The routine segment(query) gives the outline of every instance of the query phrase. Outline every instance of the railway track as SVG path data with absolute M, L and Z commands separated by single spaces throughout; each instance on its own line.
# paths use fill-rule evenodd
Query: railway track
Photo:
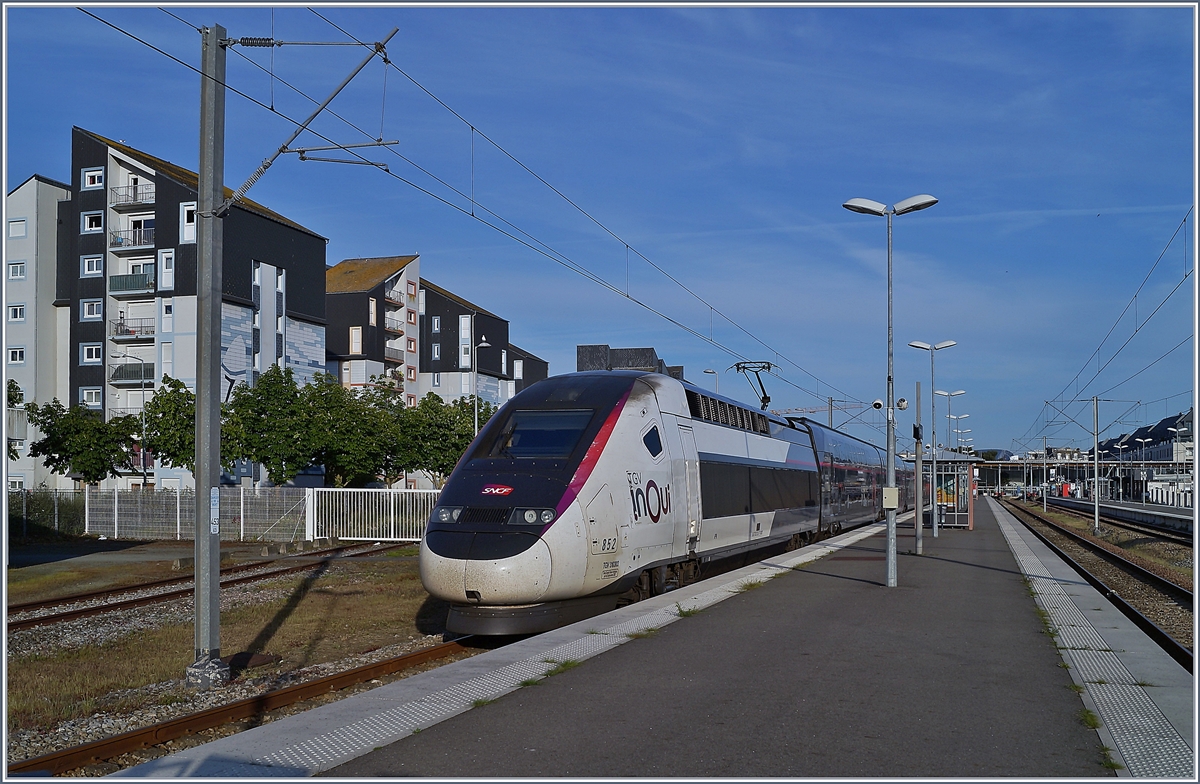
M 52 599 L 9 606 L 7 628 L 10 632 L 74 620 L 113 611 L 131 609 L 192 596 L 194 592 L 194 577 L 186 576 L 109 589 L 80 593 Z M 315 568 L 331 558 L 374 554 L 408 545 L 392 545 L 362 550 L 363 544 L 353 544 L 302 553 L 306 561 L 281 568 L 273 569 L 265 562 L 238 565 L 220 570 L 220 586 L 226 587 L 257 581 Z M 71 609 L 22 617 L 12 617 L 65 605 Z M 114 598 L 131 594 L 144 594 L 113 602 Z M 187 586 L 170 590 L 175 585 Z
M 1036 535 L 1070 565 L 1187 670 L 1193 673 L 1193 652 L 1190 648 L 1194 629 L 1194 603 L 1192 590 L 1147 569 L 1114 551 L 1115 546 L 1103 543 L 1057 524 L 1030 510 L 1004 501 L 1004 505 Z
M 1172 529 L 1122 520 L 1102 512 L 1099 519 L 1106 524 L 1111 526 L 1136 533 L 1146 534 L 1170 542 L 1190 547 L 1195 544 L 1192 536 Z M 1084 512 L 1068 507 L 1051 504 L 1057 512 L 1066 514 L 1091 522 L 1094 514 Z
M 9 763 L 7 767 L 7 774 L 42 775 L 56 775 L 158 745 L 234 722 L 260 717 L 269 712 L 342 689 L 414 668 L 425 663 L 467 651 L 470 638 L 463 638 L 397 657 L 362 666 L 329 676 L 290 686 L 104 739 L 49 754 Z

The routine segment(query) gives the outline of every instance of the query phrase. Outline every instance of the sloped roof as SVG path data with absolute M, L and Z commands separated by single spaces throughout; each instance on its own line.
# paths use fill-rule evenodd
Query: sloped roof
M 166 176 L 180 184 L 195 191 L 199 188 L 198 175 L 194 172 L 126 145 L 81 128 L 74 129 L 108 146 L 162 175 Z M 234 206 L 306 233 L 323 240 L 328 239 L 252 200 L 242 197 Z M 224 190 L 225 198 L 232 198 L 234 191 L 226 186 Z
M 432 290 L 461 305 L 480 314 L 507 321 L 501 317 L 484 309 L 465 299 L 429 282 L 425 278 L 420 278 L 420 285 L 425 288 Z
M 400 271 L 420 256 L 414 255 L 367 258 L 346 259 L 331 267 L 326 268 L 326 294 L 360 292 L 369 291 Z
M 69 193 L 71 189 L 70 185 L 58 181 L 36 173 L 34 173 L 19 185 L 11 190 L 8 194 L 10 196 L 30 181 L 35 180 L 42 182 L 46 184 L 62 188 Z

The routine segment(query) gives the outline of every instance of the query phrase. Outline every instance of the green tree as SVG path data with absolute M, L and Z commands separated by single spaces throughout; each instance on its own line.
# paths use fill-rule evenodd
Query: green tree
M 383 458 L 380 468 L 380 474 L 384 482 L 389 486 L 399 481 L 405 473 L 417 470 L 418 455 L 413 425 L 416 415 L 406 406 L 403 385 L 392 379 L 382 376 L 374 376 L 360 394 L 368 406 L 379 414 L 378 424 L 380 435 L 384 441 Z
M 180 380 L 164 375 L 161 384 L 151 399 L 144 404 L 143 412 L 145 419 L 147 448 L 169 466 L 194 471 L 195 453 L 195 394 L 184 385 Z
M 412 426 L 417 454 L 415 469 L 424 471 L 438 488 L 442 487 L 474 438 L 474 397 L 462 397 L 447 405 L 437 394 L 431 392 L 423 398 L 415 409 Z M 496 410 L 494 406 L 484 401 L 479 402 L 479 423 L 481 428 Z
M 30 444 L 30 456 L 42 458 L 47 468 L 60 475 L 77 474 L 85 483 L 94 484 L 110 476 L 118 476 L 120 470 L 131 468 L 135 436 L 141 431 L 138 417 L 120 416 L 105 422 L 100 412 L 76 405 L 67 410 L 56 398 L 49 403 L 41 406 L 31 403 L 26 406 L 30 422 L 43 434 L 43 438 Z
M 342 386 L 333 376 L 318 373 L 313 383 L 301 388 L 301 404 L 310 433 L 311 462 L 325 466 L 326 481 L 337 487 L 361 487 L 378 480 L 383 473 L 385 460 L 389 447 L 389 423 L 385 413 L 363 396 Z
M 292 370 L 273 365 L 256 380 L 254 388 L 240 382 L 233 388 L 232 395 L 222 427 L 223 458 L 228 464 L 234 459 L 247 459 L 264 465 L 271 482 L 280 486 L 293 479 L 298 472 L 311 464 L 313 455 L 312 428 L 306 418 L 300 390 L 296 384 Z
M 6 408 L 16 408 L 21 406 L 24 401 L 23 393 L 20 387 L 14 379 L 9 379 L 6 388 Z M 20 456 L 17 450 L 13 439 L 7 439 L 7 456 L 9 460 L 17 460 Z

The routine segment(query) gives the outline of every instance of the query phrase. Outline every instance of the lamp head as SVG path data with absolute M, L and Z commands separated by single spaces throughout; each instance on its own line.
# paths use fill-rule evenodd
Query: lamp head
M 956 341 L 952 340 L 948 340 L 939 343 L 933 346 L 934 350 L 939 350 L 951 347 L 956 345 Z
M 893 208 L 896 215 L 902 215 L 911 212 L 922 210 L 934 205 L 939 202 L 936 198 L 928 194 L 922 194 L 913 196 L 895 204 Z
M 853 198 L 844 203 L 843 207 L 854 212 L 879 216 L 883 216 L 887 213 L 887 209 L 886 205 L 872 200 L 861 198 Z
M 933 347 L 929 344 L 919 341 L 911 341 L 907 344 L 911 347 L 924 350 L 931 350 Z

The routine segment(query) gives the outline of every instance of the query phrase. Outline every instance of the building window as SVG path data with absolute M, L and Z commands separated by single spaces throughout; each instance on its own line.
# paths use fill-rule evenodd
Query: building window
M 80 344 L 80 364 L 86 365 L 103 364 L 103 351 L 102 344 L 98 343 L 91 343 L 89 344 Z
M 368 303 L 368 308 L 369 326 L 377 326 L 377 302 L 375 298 L 369 298 Z
M 163 342 L 161 345 L 161 365 L 163 375 L 169 376 L 173 376 L 173 342 Z
M 407 311 L 407 323 L 411 325 L 417 325 L 417 314 L 415 310 L 409 309 Z
M 80 277 L 94 277 L 103 275 L 104 267 L 104 259 L 102 255 L 80 256 Z
M 10 304 L 8 307 L 8 320 L 22 322 L 25 320 L 25 304 Z
M 411 338 L 406 338 L 406 351 L 415 353 L 417 350 L 417 343 L 415 339 Z
M 26 264 L 23 260 L 19 262 L 10 262 L 8 265 L 8 278 L 11 280 L 21 280 L 26 278 Z
M 354 326 L 349 328 L 349 354 L 362 354 L 362 330 L 361 326 Z
M 25 364 L 25 347 L 10 347 L 8 350 L 8 364 Z
M 412 281 L 408 281 L 407 286 L 408 296 L 411 298 L 415 298 L 417 295 L 417 286 L 416 282 Z
M 81 213 L 81 233 L 99 233 L 103 232 L 103 225 L 104 216 L 103 211 L 89 212 Z
M 406 371 L 406 379 L 409 381 L 417 381 L 417 368 L 413 366 L 407 366 Z
M 99 299 L 80 300 L 80 320 L 101 320 L 103 317 L 103 300 Z
M 464 344 L 460 346 L 460 368 L 465 369 L 470 369 L 471 365 L 471 346 L 468 344 Z
M 440 326 L 441 324 L 439 316 L 431 316 L 431 332 L 437 334 L 435 333 L 440 333 Z
M 163 250 L 159 252 L 159 261 L 160 279 L 158 285 L 159 290 L 169 290 L 173 289 L 174 283 L 174 250 Z
M 432 373 L 432 387 L 441 387 L 441 373 Z
M 417 399 L 415 395 L 407 395 L 407 406 L 414 409 L 417 405 Z
M 507 351 L 502 349 L 501 354 L 501 374 L 506 376 L 507 372 Z
M 258 286 L 261 282 L 261 277 L 260 262 L 254 260 L 252 268 L 252 283 Z
M 81 171 L 81 190 L 99 189 L 104 186 L 104 168 L 95 168 L 93 169 L 85 169 Z
M 195 202 L 180 204 L 180 230 L 179 235 L 180 243 L 196 243 L 197 209 Z
M 514 380 L 521 380 L 523 377 L 523 360 L 518 359 L 513 361 L 513 376 Z
M 8 488 L 10 492 L 19 492 L 24 490 L 24 476 L 17 476 L 9 475 Z
M 16 220 L 10 220 L 8 224 L 8 238 L 22 238 L 27 236 L 27 223 L 25 219 L 18 219 Z
M 79 390 L 79 401 L 81 405 L 90 408 L 100 408 L 102 404 L 102 388 L 98 387 L 81 387 Z
M 276 291 L 284 291 L 284 278 L 285 270 L 277 267 L 276 272 Z
M 436 360 L 440 360 L 440 344 L 436 343 L 431 344 L 431 359 Z

